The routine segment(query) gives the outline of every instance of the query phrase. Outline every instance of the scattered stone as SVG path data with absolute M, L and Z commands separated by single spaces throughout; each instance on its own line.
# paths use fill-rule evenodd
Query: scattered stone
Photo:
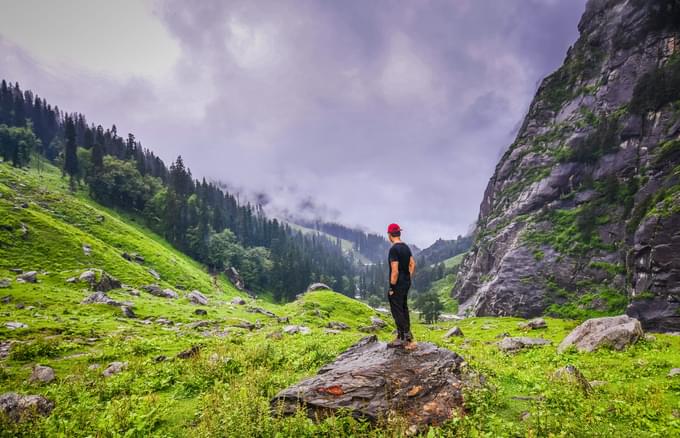
M 236 327 L 246 329 L 251 331 L 257 328 L 257 325 L 244 320 L 232 325 L 234 327 Z
M 191 358 L 197 356 L 200 352 L 200 346 L 196 345 L 194 345 L 189 349 L 178 353 L 176 357 L 182 359 L 186 359 Z
M 3 278 L 1 279 L 0 280 L 0 288 L 7 288 L 11 286 L 11 279 L 7 278 Z
M 140 296 L 140 291 L 136 289 L 133 288 L 128 290 L 128 293 L 133 296 Z
M 307 289 L 307 293 L 308 292 L 319 290 L 332 290 L 329 286 L 323 283 L 318 282 L 316 283 L 310 284 Z
M 585 394 L 592 392 L 592 387 L 589 382 L 579 370 L 574 366 L 570 364 L 555 371 L 553 375 L 554 378 L 565 381 L 569 383 L 576 384 L 581 387 L 581 388 Z
M 187 324 L 187 328 L 194 329 L 211 325 L 215 323 L 214 321 L 206 320 L 199 320 L 201 321 L 197 321 Z
M 387 326 L 387 323 L 380 318 L 375 316 L 372 316 L 370 319 L 372 325 L 378 328 L 383 328 Z
M 259 313 L 269 317 L 275 318 L 278 316 L 273 313 L 265 309 L 258 307 L 250 307 L 246 310 L 251 313 Z
M 373 325 L 370 325 L 366 326 L 362 326 L 358 327 L 358 330 L 362 332 L 369 333 L 373 333 L 379 330 L 379 328 Z
M 12 300 L 12 296 L 8 295 L 6 296 L 2 296 L 4 297 L 0 298 L 0 302 L 4 303 L 2 304 L 7 304 L 11 302 Z
M 14 421 L 20 421 L 31 417 L 35 414 L 45 416 L 50 414 L 54 408 L 54 402 L 40 395 L 22 395 L 12 392 L 8 392 L 0 395 L 0 411 L 4 412 L 8 417 Z
M 55 378 L 55 372 L 51 367 L 47 366 L 40 365 L 36 365 L 33 369 L 32 373 L 29 379 L 29 382 L 34 383 L 34 382 L 47 383 L 52 382 Z
M 145 325 L 149 325 L 152 324 L 152 321 L 148 319 L 144 319 L 144 320 L 137 321 L 140 323 Z
M 9 271 L 14 273 L 16 274 L 20 274 L 24 271 L 22 269 L 18 268 L 10 268 Z
M 91 284 L 94 284 L 96 280 L 96 273 L 92 270 L 87 270 L 82 273 L 79 277 L 79 281 L 84 282 Z
M 626 315 L 597 318 L 587 320 L 576 328 L 562 341 L 558 347 L 558 352 L 562 352 L 573 345 L 581 352 L 591 352 L 603 346 L 609 346 L 616 350 L 622 350 L 627 346 L 637 341 L 643 334 L 642 328 L 639 321 Z
M 603 386 L 607 384 L 608 383 L 607 381 L 599 380 L 592 380 L 594 381 L 590 381 L 589 383 L 592 388 Z
M 304 335 L 311 334 L 311 330 L 309 327 L 297 325 L 288 325 L 283 328 L 283 333 L 288 334 L 292 334 L 299 333 Z
M 324 334 L 340 334 L 341 332 L 342 331 L 335 329 L 331 329 L 328 328 L 324 329 Z
M 447 331 L 447 332 L 444 336 L 445 340 L 446 339 L 456 336 L 456 337 L 460 337 L 465 336 L 460 328 L 461 327 L 456 326 Z
M 545 320 L 542 318 L 536 318 L 526 322 L 522 322 L 518 324 L 519 328 L 524 330 L 528 330 L 539 329 L 547 328 L 547 324 Z
M 72 284 L 77 282 L 79 280 L 75 277 L 71 277 L 67 279 L 66 278 L 66 283 Z
M 187 297 L 190 302 L 194 304 L 201 305 L 208 305 L 208 300 L 201 292 L 197 290 L 194 290 L 188 294 Z
M 341 330 L 346 330 L 350 328 L 346 323 L 336 321 L 332 321 L 327 323 L 326 327 L 330 329 Z
M 481 326 L 480 329 L 485 330 L 491 330 L 495 328 L 495 327 L 488 324 L 485 324 Z
M 122 371 L 127 368 L 128 364 L 128 362 L 124 362 L 116 361 L 111 363 L 107 366 L 107 368 L 101 373 L 105 377 L 109 377 Z
M 11 330 L 23 328 L 28 328 L 28 325 L 24 323 L 20 322 L 6 322 L 5 325 L 5 327 Z
M 161 278 L 159 273 L 158 273 L 153 269 L 149 269 L 148 271 L 156 280 L 160 280 Z
M 132 261 L 132 259 L 131 255 L 126 252 L 123 252 L 121 255 L 123 258 L 129 261 Z
M 268 336 L 265 337 L 272 339 L 279 340 L 283 338 L 283 336 L 282 332 L 277 330 L 266 335 Z
M 91 254 L 91 246 L 88 244 L 83 244 L 82 247 L 83 252 L 85 256 L 90 256 Z
M 159 355 L 154 358 L 154 362 L 158 363 L 163 362 L 167 360 L 167 356 L 163 355 Z
M 36 283 L 37 281 L 37 272 L 35 271 L 30 271 L 25 273 L 24 273 L 17 276 L 17 281 L 19 282 Z
M 24 209 L 29 208 L 29 204 L 25 202 L 24 202 L 20 204 L 20 207 Z
M 300 404 L 305 405 L 307 414 L 311 419 L 320 420 L 338 410 L 349 410 L 353 416 L 375 421 L 395 413 L 402 415 L 414 434 L 427 426 L 441 424 L 455 415 L 460 415 L 464 411 L 463 391 L 478 384 L 470 368 L 464 365 L 464 359 L 455 353 L 426 342 L 418 343 L 415 350 L 408 352 L 401 349 L 388 348 L 373 335 L 364 338 L 344 352 L 333 362 L 321 368 L 316 376 L 304 380 L 278 393 L 271 401 L 272 413 L 280 412 L 284 415 L 295 415 Z
M 133 310 L 130 306 L 124 305 L 122 307 L 121 305 L 121 310 L 124 316 L 128 318 L 136 318 L 136 316 Z
M 525 411 L 520 414 L 519 419 L 521 421 L 526 421 L 530 418 L 531 414 L 527 411 Z
M 143 263 L 145 262 L 145 258 L 141 255 L 134 253 L 133 254 L 134 260 L 139 263 Z
M 22 238 L 26 239 L 28 237 L 29 231 L 28 227 L 25 223 L 21 222 L 20 225 L 21 232 Z
M 97 363 L 94 363 L 88 366 L 88 370 L 93 371 L 95 371 L 102 367 L 101 366 L 101 365 Z
M 173 323 L 173 322 L 165 318 L 156 318 L 155 322 L 158 324 L 165 325 L 172 325 Z
M 510 337 L 510 334 L 508 332 L 504 332 L 495 336 L 495 338 L 500 339 L 507 337 Z
M 246 302 L 243 298 L 239 297 L 234 297 L 230 302 L 231 304 L 236 305 L 245 305 L 246 303 Z
M 506 337 L 501 340 L 498 344 L 499 350 L 509 353 L 513 353 L 525 348 L 530 348 L 543 346 L 551 344 L 551 341 L 541 338 L 517 337 Z
M 155 296 L 166 298 L 170 298 L 175 299 L 179 298 L 177 293 L 170 289 L 163 289 L 156 284 L 150 284 L 152 285 L 142 286 L 142 289 Z
M 15 308 L 21 310 L 19 309 L 23 309 L 25 307 L 24 303 L 20 303 L 22 302 L 15 304 Z
M 0 341 L 0 359 L 4 359 L 8 357 L 13 343 L 12 341 Z
M 644 340 L 648 342 L 652 342 L 656 341 L 656 337 L 653 335 L 646 333 L 644 335 Z
M 199 308 L 194 310 L 194 314 L 199 315 L 207 315 L 207 311 L 205 309 L 201 309 Z
M 106 272 L 102 271 L 100 279 L 97 283 L 93 285 L 94 290 L 104 292 L 114 289 L 118 289 L 122 286 L 120 281 Z
M 277 322 L 283 324 L 288 324 L 290 321 L 289 317 L 287 316 L 283 317 L 279 317 L 277 318 Z
M 121 303 L 114 300 L 109 297 L 103 292 L 95 292 L 80 302 L 83 304 L 105 304 L 115 306 L 121 306 Z
M 680 375 L 680 368 L 672 368 L 668 374 L 668 377 L 674 377 Z

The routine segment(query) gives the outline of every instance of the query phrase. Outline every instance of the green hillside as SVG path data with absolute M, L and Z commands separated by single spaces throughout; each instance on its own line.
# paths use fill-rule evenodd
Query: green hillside
M 372 261 L 355 249 L 354 243 L 346 239 L 339 238 L 340 242 L 343 251 L 347 254 L 352 254 L 356 260 L 363 264 L 371 264 Z M 304 234 L 318 234 L 324 236 L 330 240 L 335 241 L 337 237 L 327 233 L 323 231 L 317 230 L 310 228 L 291 222 L 286 222 L 291 228 L 297 231 L 300 231 Z
M 0 353 L 0 393 L 41 394 L 56 402 L 52 415 L 18 423 L 0 415 L 0 436 L 236 436 L 402 436 L 406 432 L 397 418 L 375 427 L 349 416 L 334 416 L 316 425 L 303 414 L 281 419 L 269 411 L 269 400 L 280 390 L 312 374 L 366 334 L 359 330 L 377 313 L 364 304 L 331 291 L 316 291 L 284 306 L 245 297 L 246 305 L 230 303 L 240 293 L 222 276 L 214 278 L 203 267 L 177 251 L 132 218 L 107 209 L 91 201 L 85 192 L 70 193 L 58 170 L 41 162 L 42 172 L 34 168 L 22 171 L 0 163 L 0 279 L 9 279 L 9 286 L 0 290 Z M 489 388 L 467 395 L 468 413 L 432 430 L 430 436 L 544 436 L 561 433 L 565 436 L 671 436 L 679 430 L 680 390 L 678 378 L 665 377 L 671 367 L 680 365 L 680 336 L 660 335 L 641 341 L 624 352 L 602 351 L 590 354 L 556 354 L 555 345 L 510 356 L 500 352 L 495 343 L 500 332 L 520 336 L 516 318 L 472 318 L 458 322 L 466 337 L 444 340 L 443 335 L 454 323 L 413 326 L 416 338 L 446 346 L 463 355 L 470 365 L 486 376 Z M 92 293 L 84 282 L 67 283 L 89 268 L 102 269 L 125 284 L 106 293 L 111 299 L 131 305 L 137 318 L 126 318 L 119 307 L 105 304 L 79 304 Z M 568 382 L 554 381 L 553 371 L 568 364 L 576 365 L 589 379 L 607 381 L 588 396 Z M 538 335 L 558 343 L 579 321 L 548 319 L 548 328 Z M 28 382 L 35 364 L 48 365 L 56 371 L 56 380 L 46 384 Z M 178 300 L 153 296 L 141 288 L 154 282 L 178 292 Z M 38 271 L 38 283 L 17 283 L 15 269 Z M 108 378 L 101 375 L 109 362 L 127 362 L 127 369 Z M 196 306 L 185 297 L 196 288 L 209 299 L 208 305 Z M 311 329 L 311 334 L 281 334 L 286 324 L 301 324 Z M 345 322 L 351 328 L 334 335 L 324 332 L 329 321 Z M 389 325 L 377 333 L 382 340 L 390 339 L 393 326 L 388 316 L 381 315 Z M 198 345 L 197 355 L 183 360 L 175 355 Z M 144 261 L 128 261 L 122 253 L 142 255 Z M 9 329 L 6 324 L 12 322 L 27 324 L 26 328 Z M 249 311 L 258 309 L 274 312 L 275 317 Z M 151 268 L 162 277 L 158 281 L 148 272 Z M 207 311 L 207 315 L 196 315 L 197 308 Z M 91 247 L 88 256 L 82 245 Z

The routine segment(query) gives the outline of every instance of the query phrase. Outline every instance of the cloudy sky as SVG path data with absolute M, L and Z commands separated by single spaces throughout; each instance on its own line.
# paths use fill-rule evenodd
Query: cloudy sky
M 483 191 L 499 156 L 512 140 L 541 78 L 557 68 L 577 36 L 577 25 L 586 0 L 432 0 L 202 1 L 0 0 L 0 76 L 31 90 L 65 110 L 83 112 L 91 122 L 108 126 L 115 123 L 120 134 L 130 132 L 169 163 L 180 153 L 195 175 L 221 181 L 250 199 L 259 194 L 270 213 L 315 216 L 382 233 L 389 222 L 401 223 L 406 241 L 425 247 L 439 237 L 450 238 L 467 232 L 477 215 Z

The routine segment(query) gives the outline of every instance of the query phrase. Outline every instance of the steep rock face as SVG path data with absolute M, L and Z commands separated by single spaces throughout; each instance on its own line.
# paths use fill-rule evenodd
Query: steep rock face
M 580 38 L 569 50 L 563 66 L 542 81 L 516 139 L 499 162 L 485 192 L 480 209 L 473 247 L 464 261 L 452 294 L 460 301 L 461 314 L 534 316 L 547 313 L 563 316 L 593 316 L 622 313 L 626 308 L 650 330 L 680 330 L 680 2 L 673 0 L 590 0 L 579 24 Z

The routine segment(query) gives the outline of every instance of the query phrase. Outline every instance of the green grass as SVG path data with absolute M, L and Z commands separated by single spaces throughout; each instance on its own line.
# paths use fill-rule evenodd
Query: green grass
M 11 268 L 40 270 L 38 284 L 12 282 L 10 288 L 0 289 L 0 296 L 10 296 L 10 303 L 0 305 L 0 339 L 14 342 L 8 358 L 0 360 L 0 391 L 45 395 L 56 402 L 52 416 L 16 424 L 0 416 L 0 436 L 265 436 L 402 436 L 406 433 L 398 419 L 374 426 L 341 414 L 316 424 L 302 414 L 282 419 L 269 411 L 269 401 L 278 391 L 312 374 L 366 334 L 357 329 L 377 313 L 363 304 L 332 291 L 314 291 L 285 306 L 248 298 L 248 306 L 229 305 L 229 300 L 238 293 L 222 276 L 214 280 L 207 271 L 130 218 L 99 206 L 81 192 L 71 195 L 57 170 L 47 166 L 41 175 L 34 169 L 18 171 L 0 163 L 0 278 L 14 278 Z M 547 318 L 548 328 L 533 334 L 553 340 L 553 345 L 512 355 L 502 354 L 495 345 L 497 334 L 523 335 L 516 318 L 474 318 L 427 327 L 412 317 L 417 340 L 434 342 L 460 353 L 471 366 L 486 376 L 489 387 L 466 395 L 467 413 L 429 431 L 431 436 L 672 436 L 680 432 L 680 380 L 666 377 L 669 369 L 680 364 L 680 336 L 662 335 L 641 342 L 622 352 L 603 350 L 590 354 L 556 353 L 556 346 L 580 321 Z M 89 267 L 102 268 L 135 289 L 155 281 L 146 270 L 152 268 L 160 273 L 162 287 L 199 289 L 210 299 L 206 316 L 197 316 L 187 299 L 169 300 L 142 293 L 138 298 L 119 288 L 107 294 L 116 301 L 133 301 L 137 319 L 123 318 L 119 309 L 110 306 L 78 304 L 89 292 L 83 285 L 64 282 Z M 572 385 L 552 378 L 554 371 L 568 363 L 577 366 L 589 380 L 607 380 L 588 397 Z M 313 334 L 270 337 L 286 323 L 246 310 L 250 306 L 259 306 L 311 328 Z M 27 382 L 33 365 L 39 363 L 55 368 L 57 380 L 43 386 Z M 89 366 L 127 360 L 127 370 L 106 379 Z M 346 322 L 351 328 L 335 336 L 323 333 L 328 321 Z M 201 345 L 200 355 L 184 361 L 173 356 L 193 345 Z M 453 325 L 460 326 L 466 337 L 444 340 L 442 336 Z M 146 258 L 142 265 L 121 258 L 122 251 L 137 252 Z M 393 321 L 383 315 L 389 326 L 377 333 L 383 341 L 392 337 Z M 259 322 L 260 328 L 252 331 L 232 326 L 242 321 Z M 161 317 L 180 323 L 168 326 L 140 322 Z M 215 322 L 212 326 L 195 329 L 187 325 L 204 318 Z M 3 323 L 10 321 L 25 322 L 29 328 L 8 330 Z M 449 276 L 437 285 L 448 292 L 453 279 Z M 92 255 L 83 254 L 82 243 L 92 245 Z M 28 233 L 24 238 L 20 223 L 27 225 Z M 165 361 L 155 361 L 160 354 L 170 358 Z M 540 397 L 530 401 L 512 397 Z M 526 411 L 529 419 L 519 418 Z

